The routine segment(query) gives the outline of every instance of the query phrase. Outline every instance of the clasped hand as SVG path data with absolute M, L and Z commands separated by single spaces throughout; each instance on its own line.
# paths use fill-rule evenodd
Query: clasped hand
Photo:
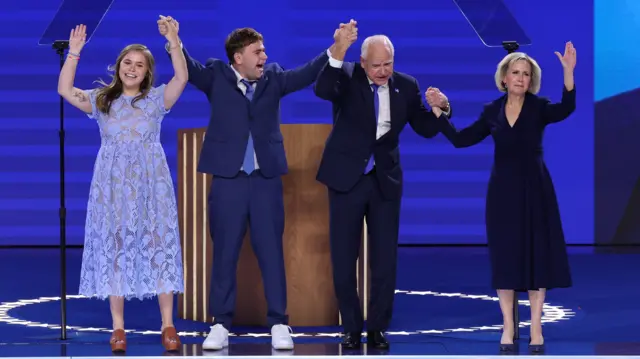
M 351 19 L 349 23 L 346 24 L 342 23 L 340 24 L 338 29 L 335 30 L 334 35 L 334 40 L 337 45 L 344 49 L 349 48 L 357 39 L 358 32 L 357 23 L 355 20 Z
M 170 16 L 166 17 L 160 14 L 160 19 L 157 20 L 158 27 L 159 33 L 167 39 L 172 46 L 178 46 L 178 41 L 179 23 L 174 19 Z
M 444 109 L 448 108 L 448 98 L 437 88 L 429 87 L 425 93 L 425 98 L 429 106 L 433 108 L 436 107 L 440 109 Z

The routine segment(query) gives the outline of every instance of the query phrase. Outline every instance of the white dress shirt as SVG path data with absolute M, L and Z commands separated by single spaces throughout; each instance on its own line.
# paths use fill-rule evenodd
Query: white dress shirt
M 391 127 L 390 100 L 388 83 L 378 87 L 379 105 L 377 122 L 376 139 L 378 139 L 388 132 Z M 343 64 L 343 61 L 337 60 L 329 56 L 329 62 L 330 66 L 337 68 L 341 68 Z M 367 79 L 370 85 L 374 82 L 367 77 Z M 373 93 L 373 88 L 371 90 Z
M 379 105 L 377 123 L 376 140 L 383 136 L 390 130 L 391 126 L 390 99 L 390 95 L 388 83 L 387 83 L 378 87 Z M 343 61 L 334 59 L 330 55 L 329 60 L 330 67 L 341 68 L 343 64 Z M 370 86 L 374 82 L 366 76 Z M 447 112 L 443 111 L 446 115 L 449 115 L 449 108 Z

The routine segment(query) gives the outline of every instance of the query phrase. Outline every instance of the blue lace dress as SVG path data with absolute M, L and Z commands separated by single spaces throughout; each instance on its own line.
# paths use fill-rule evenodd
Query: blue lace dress
M 108 115 L 98 111 L 96 107 L 96 89 L 87 91 L 93 110 L 89 117 L 96 120 L 100 129 L 101 144 L 96 160 L 90 189 L 87 212 L 79 294 L 104 299 L 111 295 L 142 299 L 152 297 L 158 294 L 183 292 L 183 270 L 175 193 L 166 157 L 160 141 L 161 123 L 168 111 L 164 108 L 163 100 L 165 84 L 152 89 L 146 98 L 138 101 L 132 106 L 133 97 L 124 95 L 113 102 Z

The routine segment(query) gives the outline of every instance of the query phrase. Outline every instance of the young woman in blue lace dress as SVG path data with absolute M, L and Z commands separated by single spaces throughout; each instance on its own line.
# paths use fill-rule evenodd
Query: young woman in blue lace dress
M 86 36 L 86 26 L 80 25 L 71 31 L 68 56 L 59 76 L 58 92 L 64 99 L 96 121 L 100 130 L 101 144 L 95 164 L 89 195 L 79 294 L 109 300 L 113 323 L 113 332 L 110 342 L 113 351 L 120 352 L 127 350 L 124 328 L 124 300 L 134 298 L 143 299 L 158 296 L 162 320 L 162 343 L 168 351 L 179 349 L 180 340 L 173 325 L 173 295 L 183 291 L 183 269 L 175 194 L 169 169 L 160 140 L 161 121 L 182 94 L 188 79 L 186 61 L 180 47 L 177 28 L 162 16 L 158 22 L 159 31 L 169 41 L 171 57 L 175 73 L 169 83 L 154 87 L 155 69 L 153 55 L 144 45 L 135 44 L 125 47 L 117 58 L 112 82 L 94 90 L 82 90 L 74 87 L 74 77 Z

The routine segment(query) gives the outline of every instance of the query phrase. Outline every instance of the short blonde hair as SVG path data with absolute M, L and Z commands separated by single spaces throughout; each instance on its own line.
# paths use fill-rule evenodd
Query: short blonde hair
M 507 92 L 507 89 L 503 81 L 504 77 L 505 77 L 510 66 L 517 61 L 524 60 L 530 64 L 531 70 L 531 79 L 528 91 L 533 94 L 537 94 L 539 92 L 541 85 L 541 69 L 535 60 L 523 52 L 515 52 L 507 55 L 498 63 L 495 75 L 495 82 L 498 89 L 503 92 Z

